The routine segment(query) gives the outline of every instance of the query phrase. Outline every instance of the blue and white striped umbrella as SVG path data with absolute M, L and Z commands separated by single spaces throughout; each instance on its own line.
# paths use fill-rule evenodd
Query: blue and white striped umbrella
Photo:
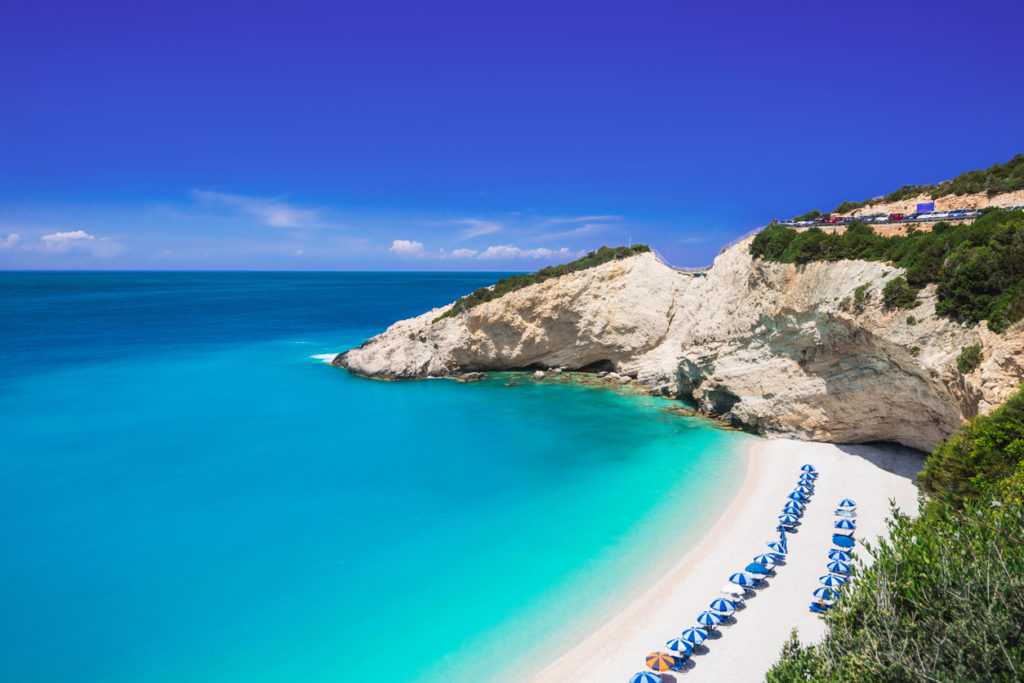
M 767 547 L 777 553 L 784 555 L 786 554 L 786 546 L 779 542 L 766 542 Z
M 847 498 L 840 501 L 839 506 L 846 508 L 852 508 L 856 507 L 856 503 L 852 500 Z
M 828 574 L 819 578 L 820 583 L 828 587 L 838 587 L 845 583 L 848 580 L 844 577 Z
M 820 587 L 815 590 L 813 594 L 816 598 L 833 601 L 838 597 L 838 593 L 836 593 L 833 589 L 825 587 Z
M 816 473 L 806 472 L 801 472 L 799 479 L 802 480 L 812 481 L 816 479 L 817 475 Z
M 807 507 L 804 501 L 790 498 L 786 502 L 785 504 L 795 506 L 802 511 Z
M 808 499 L 806 496 L 798 491 L 794 491 L 787 496 L 787 498 L 800 502 L 807 501 Z
M 707 632 L 704 629 L 692 627 L 683 631 L 680 638 L 693 646 L 700 645 L 708 636 Z
M 787 514 L 791 514 L 802 515 L 803 509 L 797 505 L 790 501 L 783 507 L 782 511 Z
M 767 554 L 761 554 L 754 557 L 752 561 L 758 563 L 765 565 L 769 565 L 774 564 L 775 558 Z
M 827 570 L 832 573 L 841 574 L 850 574 L 850 566 L 846 563 L 837 560 L 830 562 L 827 566 Z
M 808 472 L 816 472 L 815 468 L 811 465 L 810 464 L 806 464 L 801 467 L 801 471 Z
M 726 614 L 730 614 L 734 612 L 736 608 L 735 603 L 723 598 L 718 598 L 710 603 L 709 608 L 718 612 Z
M 718 614 L 712 611 L 703 611 L 697 618 L 697 623 L 706 626 L 715 626 L 723 623 L 723 618 Z
M 738 572 L 729 577 L 729 581 L 734 584 L 746 587 L 747 586 L 753 586 L 755 582 L 754 578 L 743 572 Z
M 828 557 L 829 559 L 849 563 L 852 559 L 851 555 L 843 550 L 834 549 L 829 552 Z
M 778 517 L 779 521 L 783 524 L 791 525 L 795 524 L 799 522 L 799 518 L 797 516 L 790 514 L 783 514 Z
M 834 522 L 834 527 L 838 529 L 851 530 L 856 529 L 856 524 L 853 520 L 847 519 L 841 519 Z
M 813 494 L 814 489 L 811 487 L 801 485 L 794 490 L 807 495 Z
M 661 678 L 660 674 L 650 671 L 644 671 L 634 675 L 629 679 L 630 683 L 661 683 Z
M 666 646 L 673 651 L 682 652 L 688 655 L 691 653 L 692 648 L 692 644 L 679 638 L 675 638 L 667 641 Z

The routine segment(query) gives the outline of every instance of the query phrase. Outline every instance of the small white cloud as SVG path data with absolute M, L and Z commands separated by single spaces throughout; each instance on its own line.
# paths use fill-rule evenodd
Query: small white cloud
M 497 245 L 489 247 L 479 255 L 479 259 L 509 259 L 514 258 L 539 259 L 549 259 L 555 257 L 574 257 L 582 254 L 584 252 L 574 252 L 569 249 L 564 247 L 560 249 L 556 250 L 545 248 L 540 248 L 525 250 L 513 245 Z
M 13 249 L 15 245 L 19 242 L 21 238 L 19 234 L 15 233 L 11 233 L 1 240 L 0 241 L 0 250 L 6 250 Z
M 411 256 L 420 256 L 424 254 L 424 246 L 421 242 L 410 240 L 393 240 L 392 244 L 389 251 L 398 255 L 406 257 Z
M 519 248 L 512 245 L 495 245 L 487 248 L 484 252 L 480 254 L 479 258 L 484 259 L 510 258 L 514 258 L 518 256 L 520 252 Z
M 45 235 L 40 238 L 44 247 L 47 251 L 62 253 L 66 252 L 73 248 L 79 247 L 89 243 L 91 241 L 96 240 L 94 236 L 89 234 L 82 230 L 61 232 Z
M 51 253 L 65 253 L 82 250 L 90 252 L 97 256 L 105 257 L 114 255 L 120 251 L 120 247 L 108 237 L 96 237 L 81 230 L 58 232 L 42 236 L 40 240 L 43 251 Z
M 192 193 L 193 197 L 203 203 L 227 206 L 259 219 L 264 225 L 271 227 L 299 229 L 309 229 L 329 227 L 322 219 L 318 211 L 294 206 L 277 199 L 257 197 L 194 189 Z
M 471 258 L 475 257 L 480 252 L 476 251 L 478 250 L 463 248 L 453 250 L 449 256 L 451 258 Z
M 501 226 L 494 222 L 477 219 L 461 219 L 454 222 L 469 226 L 468 228 L 464 230 L 459 238 L 460 241 L 496 232 L 501 230 Z
M 303 251 L 302 249 L 298 249 L 297 251 L 296 249 L 296 255 L 302 255 Z

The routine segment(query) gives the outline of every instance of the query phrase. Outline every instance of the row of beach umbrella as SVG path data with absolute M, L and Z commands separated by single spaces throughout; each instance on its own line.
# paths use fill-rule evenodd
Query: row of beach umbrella
M 784 559 L 788 551 L 786 531 L 797 525 L 806 505 L 814 491 L 814 483 L 818 475 L 813 465 L 802 465 L 800 478 L 794 491 L 790 494 L 779 518 L 779 540 L 766 542 L 769 552 L 756 555 L 743 571 L 732 574 L 728 582 L 720 591 L 729 597 L 720 597 L 709 603 L 709 609 L 702 612 L 696 618 L 697 626 L 685 629 L 680 636 L 666 642 L 666 646 L 671 652 L 651 652 L 644 661 L 651 671 L 642 671 L 630 677 L 630 683 L 660 683 L 661 677 L 657 672 L 678 668 L 691 654 L 694 649 L 702 645 L 716 627 L 729 620 L 744 601 L 742 596 L 750 589 L 762 585 L 765 577 L 772 573 L 778 560 Z
M 855 543 L 853 536 L 856 525 L 856 502 L 845 497 L 839 504 L 834 514 L 837 518 L 834 522 L 833 544 L 836 546 L 828 554 L 827 574 L 818 579 L 822 585 L 813 592 L 815 600 L 809 607 L 812 612 L 824 613 L 831 609 L 831 604 L 838 596 L 837 589 L 849 581 L 852 561 L 851 550 Z

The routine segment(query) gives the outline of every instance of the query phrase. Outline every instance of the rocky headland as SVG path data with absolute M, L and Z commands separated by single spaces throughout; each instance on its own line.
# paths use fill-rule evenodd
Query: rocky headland
M 1021 323 L 998 335 L 982 324 L 969 327 L 935 314 L 935 285 L 920 292 L 921 305 L 911 311 L 883 308 L 881 291 L 886 282 L 904 271 L 888 263 L 850 260 L 792 265 L 752 258 L 747 239 L 723 251 L 709 270 L 698 274 L 676 271 L 651 253 L 642 253 L 525 287 L 451 317 L 439 318 L 447 306 L 396 323 L 358 348 L 339 354 L 332 362 L 362 376 L 383 379 L 410 379 L 528 368 L 605 371 L 633 380 L 656 394 L 693 400 L 701 412 L 761 434 L 843 443 L 891 441 L 928 451 L 971 416 L 994 409 L 1014 391 L 1024 375 L 1024 330 Z M 963 347 L 978 344 L 982 349 L 981 365 L 964 375 L 956 366 Z

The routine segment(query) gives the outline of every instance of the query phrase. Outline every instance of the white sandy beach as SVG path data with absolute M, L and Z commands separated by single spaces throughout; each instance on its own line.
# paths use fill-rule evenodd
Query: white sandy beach
M 663 683 L 674 681 L 760 681 L 776 659 L 794 627 L 804 642 L 813 642 L 823 637 L 823 623 L 807 609 L 820 576 L 825 574 L 836 505 L 845 496 L 857 501 L 857 539 L 873 539 L 884 532 L 891 498 L 906 512 L 917 513 L 917 491 L 912 479 L 923 465 L 923 455 L 900 447 L 846 446 L 779 439 L 759 441 L 752 448 L 744 486 L 703 540 L 664 576 L 624 610 L 532 679 L 538 681 L 627 682 L 632 674 L 645 669 L 644 656 L 655 650 L 666 651 L 665 642 L 696 623 L 693 619 L 710 604 L 732 573 L 742 570 L 754 556 L 767 550 L 764 542 L 777 539 L 776 519 L 797 481 L 801 464 L 810 463 L 821 473 L 797 534 L 790 535 L 787 561 L 769 581 L 770 586 L 749 597 L 733 623 L 719 628 L 721 636 L 710 639 L 703 654 L 695 653 L 688 671 L 662 673 Z

